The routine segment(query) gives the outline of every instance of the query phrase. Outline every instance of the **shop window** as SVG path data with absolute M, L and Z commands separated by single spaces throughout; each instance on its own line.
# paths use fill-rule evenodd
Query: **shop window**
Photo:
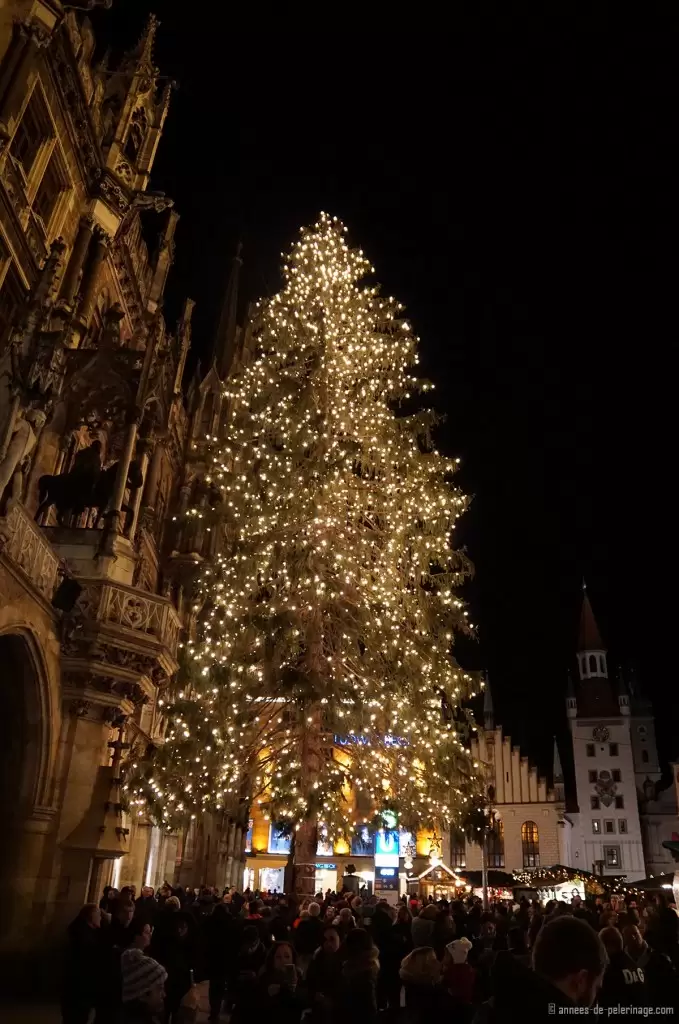
M 521 835 L 523 859 L 523 867 L 535 867 L 539 866 L 539 837 L 538 828 L 535 822 L 531 821 L 525 821 L 521 828 Z
M 504 829 L 502 820 L 501 819 L 495 823 L 492 830 L 488 833 L 487 840 L 488 867 L 492 868 L 504 868 L 505 864 L 504 835 Z
M 253 826 L 253 820 L 251 817 L 248 822 L 248 829 L 246 834 L 245 847 L 245 852 L 249 854 L 252 850 Z
M 373 856 L 373 840 L 367 827 L 364 827 L 352 837 L 351 846 L 351 854 L 355 856 Z
M 291 846 L 291 836 L 285 833 L 280 825 L 272 824 L 270 825 L 268 851 L 270 853 L 289 854 Z
M 269 867 L 260 869 L 260 878 L 259 887 L 261 891 L 280 892 L 284 892 L 284 867 L 274 868 Z

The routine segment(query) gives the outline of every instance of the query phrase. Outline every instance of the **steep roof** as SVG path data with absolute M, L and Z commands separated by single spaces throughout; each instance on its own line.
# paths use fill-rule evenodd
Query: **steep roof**
M 590 601 L 588 596 L 586 587 L 583 582 L 583 597 L 580 620 L 578 643 L 577 653 L 589 651 L 606 651 L 595 619 Z

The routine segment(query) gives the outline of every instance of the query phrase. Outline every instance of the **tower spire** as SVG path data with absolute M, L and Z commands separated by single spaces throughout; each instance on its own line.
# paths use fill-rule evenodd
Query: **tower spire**
M 153 51 L 157 32 L 160 22 L 155 14 L 150 13 L 144 30 L 133 50 L 127 55 L 127 62 L 130 64 L 135 64 L 138 70 L 145 69 L 151 71 L 155 70 L 153 62 Z
M 489 681 L 488 673 L 486 671 L 485 677 L 484 706 L 483 704 L 484 718 L 484 728 L 489 731 L 494 730 L 494 711 L 491 691 Z
M 214 348 L 214 360 L 220 380 L 224 381 L 227 377 L 233 366 L 236 354 L 236 344 L 238 331 L 237 320 L 238 298 L 240 271 L 242 264 L 242 244 L 239 241 L 235 255 L 232 260 L 227 287 L 216 334 Z
M 580 679 L 601 678 L 606 679 L 608 675 L 606 661 L 606 648 L 603 642 L 593 611 L 584 578 L 582 587 L 583 593 L 578 636 L 577 655 Z

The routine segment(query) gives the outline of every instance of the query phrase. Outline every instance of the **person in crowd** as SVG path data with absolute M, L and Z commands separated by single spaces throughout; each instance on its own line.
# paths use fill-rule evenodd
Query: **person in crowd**
M 542 1024 L 547 1016 L 556 1013 L 558 1008 L 591 1007 L 595 1001 L 602 983 L 607 957 L 604 945 L 597 933 L 586 923 L 571 916 L 563 916 L 548 922 L 541 929 L 536 939 L 533 951 L 533 971 L 527 970 L 510 957 L 502 957 L 500 961 L 502 969 L 494 978 L 494 991 L 492 997 L 481 1005 L 474 1019 L 475 1024 L 512 1024 L 520 1020 L 523 1024 Z
M 106 885 L 103 890 L 102 898 L 99 904 L 100 909 L 109 915 L 113 915 L 120 896 L 118 889 L 110 885 Z
M 156 900 L 153 887 L 149 886 L 143 886 L 140 895 L 135 902 L 135 915 L 143 917 L 153 925 L 154 919 L 158 910 L 158 904 Z
M 121 1015 L 117 1018 L 121 1024 L 156 1024 L 161 1018 L 164 1008 L 165 986 L 167 973 L 164 967 L 143 952 L 150 941 L 150 925 L 145 922 L 140 924 L 131 947 L 122 952 L 120 964 L 121 974 Z
M 110 923 L 102 932 L 100 969 L 98 973 L 98 990 L 95 1024 L 117 1024 L 116 1018 L 120 1011 L 121 999 L 121 983 L 120 966 L 122 952 L 130 946 L 138 933 L 134 921 L 134 903 L 121 897 L 116 906 Z
M 378 1010 L 390 1009 L 397 1011 L 400 1005 L 401 982 L 399 976 L 399 969 L 404 955 L 394 925 L 396 914 L 395 909 L 382 900 L 376 904 L 370 924 L 370 934 L 378 950 L 380 969 L 377 987 Z
M 421 946 L 414 949 L 404 960 L 400 969 L 400 979 L 404 988 L 407 1017 L 410 1024 L 427 1024 L 434 1019 L 449 1019 L 452 1006 L 452 1002 L 442 982 L 442 968 L 433 947 Z
M 339 996 L 336 1007 L 337 1016 L 346 1021 L 356 1020 L 361 1015 L 364 1021 L 373 1021 L 377 1014 L 377 1003 L 376 990 L 379 967 L 378 952 L 369 933 L 365 929 L 353 928 L 347 932 L 343 947 L 344 959 Z
M 172 916 L 169 932 L 164 936 L 161 945 L 156 944 L 154 935 L 150 951 L 167 972 L 165 1014 L 165 1020 L 175 1023 L 179 1018 L 179 1009 L 182 1000 L 191 987 L 193 975 L 198 965 L 198 950 L 196 936 L 196 926 L 192 915 L 185 911 L 181 911 Z
M 225 995 L 227 982 L 232 964 L 239 949 L 242 925 L 238 918 L 232 915 L 228 904 L 223 903 L 216 906 L 213 913 L 205 920 L 203 929 L 204 943 L 205 969 L 209 984 L 210 1020 L 218 1020 Z
M 642 972 L 646 991 L 646 1003 L 651 1006 L 676 1008 L 679 997 L 679 993 L 677 973 L 672 962 L 668 956 L 652 948 L 644 938 L 637 925 L 627 925 L 623 931 L 624 950 L 633 962 L 636 970 Z
M 258 930 L 252 923 L 243 928 L 241 943 L 237 953 L 231 965 L 231 976 L 229 980 L 229 998 L 232 1009 L 231 1024 L 247 1020 L 256 994 L 257 978 L 266 960 L 266 951 L 260 939 Z
M 607 952 L 608 960 L 598 1001 L 600 1006 L 609 1007 L 621 1005 L 632 1006 L 642 1006 L 645 1001 L 644 970 L 635 966 L 630 956 L 624 951 L 622 935 L 617 928 L 609 926 L 602 929 L 599 934 Z
M 339 933 L 341 941 L 345 941 L 350 931 L 356 927 L 354 917 L 350 908 L 344 907 L 339 912 L 338 916 L 333 922 Z
M 320 916 L 321 908 L 317 902 L 311 902 L 308 907 L 308 916 L 300 921 L 294 933 L 294 944 L 300 968 L 304 974 L 312 957 L 321 944 L 323 933 L 323 927 Z
M 326 1021 L 330 1019 L 333 1007 L 336 1002 L 341 982 L 342 966 L 342 957 L 340 953 L 340 938 L 337 929 L 332 925 L 326 925 L 323 930 L 321 945 L 315 952 L 310 962 L 306 978 L 306 986 L 311 1004 L 312 1016 L 318 1021 Z
M 515 960 L 526 967 L 530 967 L 531 961 L 531 956 L 528 949 L 526 931 L 520 927 L 516 926 L 509 929 L 507 937 L 508 950 Z
M 305 1007 L 305 1001 L 302 994 L 302 975 L 296 964 L 296 954 L 293 946 L 289 941 L 274 944 L 268 951 L 266 961 L 258 976 L 256 1006 L 266 1020 L 275 1021 L 279 1024 L 299 1024 L 302 1012 Z
M 433 942 L 435 927 L 439 914 L 439 910 L 432 904 L 424 907 L 416 917 L 413 917 L 412 924 L 412 934 L 413 946 L 416 948 L 422 946 L 432 946 Z
M 97 1003 L 98 990 L 97 986 L 101 961 L 101 928 L 102 910 L 95 904 L 85 904 L 69 927 L 67 933 L 67 949 L 64 967 L 61 1002 L 63 1024 L 87 1024 L 91 1011 Z
M 476 988 L 476 970 L 467 962 L 469 953 L 472 948 L 472 943 L 468 938 L 464 937 L 454 940 L 447 946 L 442 965 L 444 983 L 450 995 L 456 1012 L 455 1016 L 465 1021 L 471 1019 L 471 1010 Z

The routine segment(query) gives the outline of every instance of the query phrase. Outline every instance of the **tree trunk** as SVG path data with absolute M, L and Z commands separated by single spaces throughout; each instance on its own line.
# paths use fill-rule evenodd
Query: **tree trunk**
M 294 890 L 296 895 L 300 897 L 313 897 L 315 893 L 315 866 L 317 843 L 317 829 L 315 821 L 307 821 L 296 831 L 294 839 Z

